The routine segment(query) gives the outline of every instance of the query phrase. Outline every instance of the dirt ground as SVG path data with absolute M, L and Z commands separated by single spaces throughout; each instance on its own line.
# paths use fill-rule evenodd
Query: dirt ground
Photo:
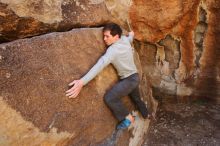
M 184 102 L 163 103 L 159 106 L 156 117 L 156 121 L 152 121 L 145 141 L 142 146 L 220 146 L 220 105 L 215 104 L 215 103 L 202 99 L 191 102 L 183 103 Z

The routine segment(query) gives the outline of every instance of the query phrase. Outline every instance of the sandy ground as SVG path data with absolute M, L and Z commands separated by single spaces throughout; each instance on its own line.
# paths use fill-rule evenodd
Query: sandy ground
M 148 134 L 147 134 L 145 142 L 142 146 L 220 146 L 220 105 L 214 104 L 216 103 L 211 103 L 205 100 L 196 100 L 196 101 L 184 103 L 167 103 L 159 105 L 158 111 L 156 116 L 156 120 L 151 122 Z

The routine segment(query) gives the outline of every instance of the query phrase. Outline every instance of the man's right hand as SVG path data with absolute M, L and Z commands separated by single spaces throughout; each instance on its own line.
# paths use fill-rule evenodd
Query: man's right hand
M 127 34 L 130 36 L 134 36 L 134 32 L 132 31 Z
M 76 98 L 80 92 L 83 86 L 83 81 L 81 80 L 76 80 L 72 81 L 69 85 L 69 86 L 73 86 L 68 90 L 66 92 L 66 96 L 68 96 L 70 98 Z

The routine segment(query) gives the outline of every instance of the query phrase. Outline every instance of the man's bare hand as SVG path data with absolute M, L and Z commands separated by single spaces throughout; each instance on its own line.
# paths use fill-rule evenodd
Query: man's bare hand
M 134 36 L 134 32 L 132 31 L 128 33 L 130 37 L 131 36 Z
M 83 86 L 83 84 L 82 80 L 75 80 L 69 84 L 69 86 L 73 86 L 68 90 L 66 92 L 66 96 L 68 96 L 70 98 L 76 98 L 80 92 Z

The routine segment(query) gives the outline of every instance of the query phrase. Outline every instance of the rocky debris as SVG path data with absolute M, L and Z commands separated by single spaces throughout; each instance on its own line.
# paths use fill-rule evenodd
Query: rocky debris
M 176 146 L 174 145 L 183 146 L 189 145 L 193 146 L 202 145 L 202 146 L 209 145 L 215 146 L 220 145 L 220 132 L 219 134 L 220 126 L 220 105 L 213 103 L 208 103 L 207 101 L 199 99 L 191 103 L 182 103 L 168 104 L 166 103 L 161 105 L 157 113 L 156 121 L 152 122 L 147 136 L 146 140 L 142 146 L 163 145 Z

